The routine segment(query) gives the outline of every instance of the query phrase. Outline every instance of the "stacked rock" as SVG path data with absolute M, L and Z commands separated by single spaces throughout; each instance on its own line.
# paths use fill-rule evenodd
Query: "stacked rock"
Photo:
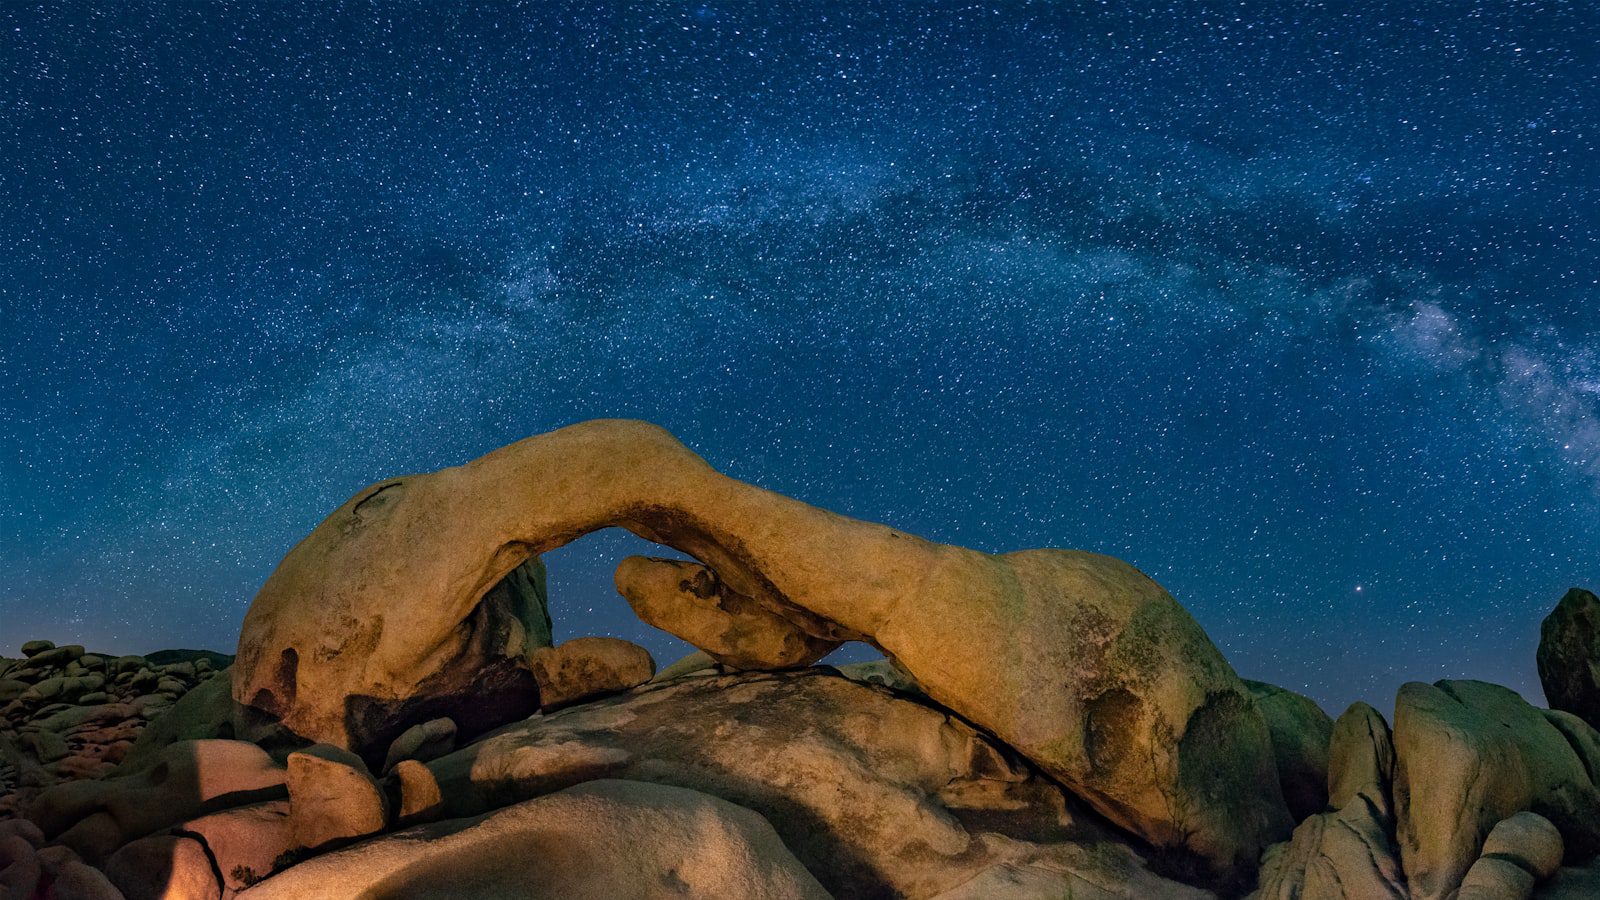
M 216 675 L 218 660 L 227 665 L 227 656 L 189 651 L 164 651 L 151 657 L 89 654 L 82 645 L 57 646 L 50 641 L 36 640 L 22 645 L 22 659 L 0 658 L 0 817 L 17 814 L 36 793 L 58 782 L 102 777 L 123 760 L 146 725 L 191 690 Z

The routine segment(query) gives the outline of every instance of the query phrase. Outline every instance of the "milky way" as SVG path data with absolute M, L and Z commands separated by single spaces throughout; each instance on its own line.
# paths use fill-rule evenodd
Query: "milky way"
M 188 644 L 230 649 L 248 600 L 282 554 L 347 496 L 375 479 L 459 463 L 515 439 L 589 417 L 628 416 L 659 422 L 730 474 L 841 512 L 989 551 L 1053 545 L 1112 553 L 1148 571 L 1192 611 L 1243 674 L 1309 692 L 1335 712 L 1359 696 L 1385 707 L 1401 681 L 1481 677 L 1539 696 L 1532 660 L 1539 620 L 1569 585 L 1600 583 L 1600 155 L 1600 24 L 1585 4 L 1427 4 L 1360 15 L 1352 4 L 1174 4 L 1146 14 L 1127 4 L 680 4 L 613 7 L 318 4 L 4 4 L 0 19 L 0 653 L 37 636 L 123 653 Z M 604 533 L 551 555 L 557 638 L 606 633 L 642 641 L 667 663 L 683 646 L 637 622 L 610 586 L 610 566 L 641 541 Z

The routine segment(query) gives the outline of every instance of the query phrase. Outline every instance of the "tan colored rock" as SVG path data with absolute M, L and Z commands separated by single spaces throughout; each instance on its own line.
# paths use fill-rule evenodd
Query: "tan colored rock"
M 1330 807 L 1344 808 L 1359 797 L 1364 797 L 1383 815 L 1392 817 L 1393 807 L 1389 798 L 1395 770 L 1395 754 L 1390 728 L 1380 713 L 1366 703 L 1358 702 L 1353 704 L 1335 721 L 1329 741 L 1328 791 Z
M 410 728 L 391 744 L 382 771 L 389 772 L 399 761 L 410 759 L 424 762 L 438 757 L 455 749 L 455 741 L 457 730 L 455 723 L 447 718 L 438 718 Z
M 1541 625 L 1541 637 L 1537 652 L 1537 664 L 1542 686 L 1550 707 L 1572 713 L 1596 727 L 1600 727 L 1600 597 L 1582 588 L 1571 588 Z
M 1355 703 L 1333 725 L 1331 731 L 1328 779 L 1332 811 L 1307 817 L 1295 830 L 1289 842 L 1270 847 L 1264 856 L 1255 900 L 1406 900 L 1408 896 L 1394 835 L 1395 825 L 1390 798 L 1394 758 L 1389 728 L 1382 716 L 1365 703 Z
M 221 900 L 222 890 L 204 846 L 192 837 L 173 835 L 152 835 L 129 843 L 110 857 L 105 866 L 106 877 L 129 900 Z
M 1551 878 L 1560 867 L 1564 854 L 1564 844 L 1559 830 L 1545 818 L 1535 813 L 1525 811 L 1506 818 L 1494 826 L 1484 843 L 1481 854 L 1509 859 L 1528 871 L 1538 882 Z
M 798 859 L 830 890 L 844 896 L 928 897 L 956 887 L 996 864 L 1039 865 L 1102 885 L 1172 885 L 1148 874 L 1140 857 L 1094 814 L 957 718 L 921 702 L 843 678 L 825 669 L 683 678 L 526 720 L 430 763 L 448 817 L 468 816 L 598 778 L 620 778 L 680 785 L 727 799 L 766 816 Z
M 569 898 L 573 900 L 610 900 L 617 897 L 762 898 L 769 900 L 824 900 L 828 895 L 793 857 L 761 816 L 728 802 L 683 788 L 622 781 L 596 781 L 477 817 L 422 826 L 319 857 L 289 869 L 241 895 L 248 900 L 341 900 L 354 896 L 387 896 L 401 890 L 411 900 L 443 900 L 462 897 Z
M 719 663 L 708 654 L 700 650 L 696 650 L 673 663 L 659 670 L 652 678 L 652 682 L 662 682 L 693 674 L 724 674 L 725 670 L 721 668 Z
M 175 831 L 198 840 L 203 845 L 221 876 L 225 893 L 241 891 L 265 878 L 273 872 L 278 859 L 295 846 L 288 802 L 279 800 L 228 809 L 184 823 Z
M 1494 824 L 1518 812 L 1532 810 L 1550 820 L 1561 832 L 1570 849 L 1581 859 L 1600 847 L 1600 793 L 1574 748 L 1549 719 L 1506 688 L 1474 681 L 1441 681 L 1434 685 L 1406 684 L 1397 697 L 1394 742 L 1397 757 L 1395 795 L 1402 860 L 1415 900 L 1447 898 L 1459 887 Z
M 615 586 L 642 621 L 669 632 L 702 650 L 719 663 L 738 669 L 771 669 L 810 665 L 838 646 L 839 642 L 813 637 L 791 621 L 721 583 L 713 571 L 697 562 L 633 556 L 622 560 L 615 572 Z
M 257 595 L 241 634 L 234 690 L 247 736 L 278 724 L 302 736 L 371 752 L 455 697 L 493 696 L 527 651 L 526 639 L 484 595 L 522 561 L 601 527 L 620 526 L 691 555 L 716 573 L 720 584 L 823 641 L 869 640 L 894 657 L 935 700 L 989 729 L 1122 825 L 1159 847 L 1180 848 L 1205 860 L 1213 876 L 1227 882 L 1253 869 L 1261 848 L 1289 832 L 1266 724 L 1237 676 L 1188 614 L 1157 584 L 1125 563 L 1093 554 L 1052 550 L 993 555 L 924 541 L 888 527 L 848 519 L 722 476 L 661 429 L 639 422 L 599 420 L 524 440 L 460 467 L 382 482 L 353 497 L 289 553 Z M 491 719 L 493 699 L 474 706 Z M 465 732 L 478 730 L 452 713 Z
M 399 762 L 394 768 L 392 776 L 398 784 L 399 806 L 396 821 L 401 827 L 440 819 L 443 814 L 443 801 L 439 786 L 433 772 L 417 760 L 406 759 Z
M 328 745 L 319 745 L 289 755 L 287 780 L 294 847 L 315 849 L 343 843 L 383 831 L 387 820 L 387 801 L 384 793 L 356 754 Z
M 1458 892 L 1453 894 L 1454 900 L 1528 900 L 1532 895 L 1535 883 L 1534 877 L 1515 863 L 1509 860 L 1485 856 L 1474 862 L 1465 875 Z
M 528 663 L 538 686 L 540 709 L 546 712 L 599 696 L 626 690 L 649 681 L 655 671 L 655 663 L 646 650 L 625 640 L 603 637 L 583 637 L 564 642 L 558 646 L 541 648 L 532 654 Z
M 43 792 L 29 808 L 28 815 L 47 837 L 72 848 L 92 863 L 134 839 L 218 809 L 283 797 L 285 773 L 260 747 L 242 741 L 208 740 L 176 743 L 164 748 L 155 764 L 135 774 L 102 780 L 62 783 Z

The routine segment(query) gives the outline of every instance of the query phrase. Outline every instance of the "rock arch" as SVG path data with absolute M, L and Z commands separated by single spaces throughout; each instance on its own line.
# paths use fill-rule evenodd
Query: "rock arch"
M 922 540 L 889 527 L 847 518 L 723 476 L 659 427 L 633 421 L 599 419 L 520 441 L 459 467 L 385 481 L 356 494 L 287 554 L 246 613 L 235 667 L 234 694 L 245 733 L 280 726 L 303 738 L 366 751 L 437 706 L 471 695 L 480 710 L 526 689 L 522 624 L 513 608 L 483 602 L 486 592 L 524 561 L 599 528 L 618 526 L 693 556 L 702 566 L 629 559 L 619 570 L 619 586 L 646 619 L 715 652 L 756 654 L 743 662 L 805 663 L 839 640 L 867 640 L 895 658 L 937 701 L 1000 738 L 1116 822 L 1152 843 L 1197 857 L 1221 880 L 1252 870 L 1262 847 L 1285 836 L 1290 823 L 1277 782 L 1267 728 L 1243 684 L 1191 617 L 1157 584 L 1120 560 L 1078 551 L 1035 550 L 997 555 Z M 750 639 L 741 627 L 766 636 L 792 629 L 776 646 Z M 720 597 L 720 616 L 704 617 L 708 590 Z

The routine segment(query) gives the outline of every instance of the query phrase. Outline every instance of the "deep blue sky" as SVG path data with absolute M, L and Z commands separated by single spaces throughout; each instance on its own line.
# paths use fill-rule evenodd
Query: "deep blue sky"
M 128 653 L 184 644 L 230 649 L 249 598 L 285 550 L 348 495 L 376 479 L 461 462 L 512 440 L 585 418 L 626 415 L 660 422 L 730 474 L 842 512 L 988 551 L 1054 545 L 1127 558 L 1172 590 L 1244 674 L 1309 692 L 1335 712 L 1359 696 L 1386 707 L 1401 681 L 1480 676 L 1538 695 L 1533 659 L 1538 622 L 1570 584 L 1600 584 L 1600 87 L 1596 11 L 1583 3 L 1426 3 L 1357 15 L 1354 4 L 1036 4 L 699 3 L 634 6 L 132 2 L 0 4 L 0 653 L 36 636 Z M 636 622 L 610 586 L 610 564 L 638 541 L 599 535 L 552 555 L 557 637 L 606 632 L 646 642 L 665 664 L 681 648 Z

